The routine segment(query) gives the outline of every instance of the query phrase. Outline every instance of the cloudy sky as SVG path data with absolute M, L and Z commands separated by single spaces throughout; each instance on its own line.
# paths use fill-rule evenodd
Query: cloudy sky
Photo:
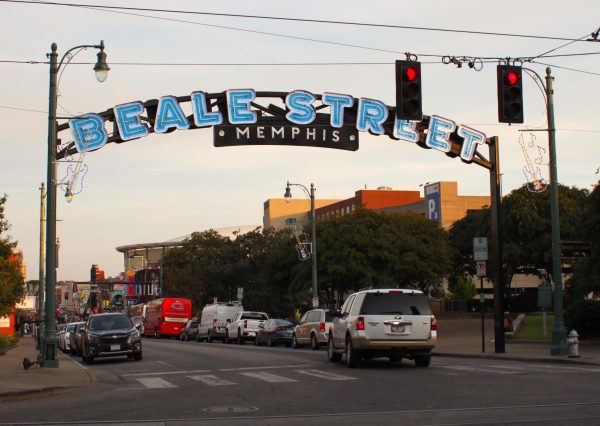
M 527 164 L 518 138 L 547 163 L 547 133 L 520 130 L 546 128 L 544 96 L 532 78 L 525 77 L 525 125 L 504 126 L 497 123 L 496 58 L 535 58 L 524 65 L 543 76 L 549 63 L 554 77 L 559 182 L 588 189 L 598 180 L 600 163 L 600 55 L 600 42 L 568 42 L 589 37 L 600 25 L 600 1 L 574 0 L 568 4 L 558 0 L 534 0 L 525 2 L 455 1 L 259 1 L 203 2 L 175 1 L 93 1 L 85 4 L 364 23 L 389 25 L 383 27 L 134 10 L 98 9 L 0 0 L 0 125 L 0 192 L 9 196 L 5 214 L 12 227 L 8 233 L 24 251 L 28 279 L 38 278 L 40 202 L 40 184 L 46 180 L 48 84 L 49 78 L 46 54 L 55 41 L 62 56 L 70 47 L 104 41 L 111 69 L 107 81 L 99 85 L 91 69 L 96 57 L 94 48 L 81 52 L 61 71 L 58 115 L 62 117 L 105 110 L 119 104 L 170 95 L 183 96 L 199 90 L 211 93 L 237 88 L 284 92 L 301 89 L 315 93 L 332 92 L 377 99 L 391 105 L 395 103 L 394 61 L 410 51 L 422 61 L 423 113 L 439 115 L 499 137 L 504 195 L 526 183 L 523 167 Z M 166 240 L 210 228 L 262 224 L 263 200 L 283 196 L 286 180 L 316 186 L 318 198 L 350 198 L 357 189 L 385 186 L 416 191 L 422 183 L 456 179 L 461 195 L 489 195 L 489 175 L 485 169 L 411 144 L 361 133 L 358 152 L 311 148 L 266 146 L 214 148 L 211 128 L 153 135 L 86 154 L 83 160 L 87 169 L 82 190 L 68 205 L 59 191 L 57 235 L 61 238 L 59 280 L 88 280 L 91 263 L 99 264 L 109 275 L 118 275 L 123 269 L 123 256 L 114 249 L 119 245 Z M 443 57 L 468 58 L 483 66 L 481 70 L 441 63 Z M 59 164 L 58 180 L 66 175 L 68 162 Z M 527 35 L 532 37 L 480 34 L 475 32 Z M 547 166 L 539 166 L 542 176 L 548 178 Z M 465 31 L 431 31 L 414 27 Z

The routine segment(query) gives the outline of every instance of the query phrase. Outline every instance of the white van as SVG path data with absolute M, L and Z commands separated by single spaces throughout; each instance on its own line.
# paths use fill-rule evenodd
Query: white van
M 209 343 L 216 339 L 223 341 L 225 340 L 226 333 L 227 321 L 232 319 L 237 313 L 243 311 L 244 309 L 241 303 L 237 301 L 232 302 L 220 302 L 206 305 L 202 310 L 201 319 L 198 326 L 198 332 L 196 336 L 196 341 L 208 341 Z

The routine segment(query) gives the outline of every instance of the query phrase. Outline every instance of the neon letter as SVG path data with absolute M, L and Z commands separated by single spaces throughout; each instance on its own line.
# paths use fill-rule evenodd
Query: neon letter
M 290 111 L 286 114 L 286 118 L 291 122 L 297 124 L 310 124 L 316 118 L 316 113 L 312 104 L 316 99 L 314 95 L 309 92 L 303 91 L 293 91 L 287 95 L 285 102 Z
M 142 137 L 147 136 L 149 132 L 146 126 L 141 123 L 140 115 L 144 110 L 144 105 L 140 102 L 134 102 L 132 103 L 122 104 L 114 107 L 113 110 L 121 139 L 125 141 Z
M 255 92 L 251 89 L 238 89 L 236 90 L 229 90 L 226 92 L 228 112 L 229 122 L 232 124 L 252 124 L 256 123 L 257 119 L 256 113 L 250 109 L 250 102 L 255 99 Z
M 367 131 L 371 130 L 373 134 L 383 134 L 384 130 L 382 124 L 388 118 L 388 110 L 386 105 L 377 100 L 363 98 L 359 99 L 357 118 L 357 129 L 360 131 Z
M 343 125 L 344 118 L 343 117 L 343 109 L 346 107 L 350 107 L 353 105 L 354 101 L 353 97 L 348 95 L 328 93 L 323 93 L 322 98 L 322 104 L 330 106 L 330 124 L 332 127 L 341 128 Z
M 154 128 L 155 132 L 160 133 L 166 133 L 170 128 L 174 127 L 181 130 L 189 129 L 189 123 L 175 97 L 170 96 L 166 96 L 159 99 Z
M 416 122 L 412 121 L 397 119 L 396 117 L 393 132 L 393 136 L 401 140 L 416 143 L 419 141 L 419 134 L 416 130 Z
M 194 123 L 197 127 L 206 126 L 217 125 L 222 124 L 223 120 L 222 114 L 218 111 L 213 112 L 209 112 L 207 108 L 206 97 L 205 93 L 200 91 L 191 93 L 191 98 L 193 107 Z
M 487 136 L 483 133 L 474 129 L 461 125 L 458 127 L 457 134 L 464 138 L 460 154 L 461 158 L 466 161 L 471 161 L 476 150 L 478 144 L 484 144 Z
M 451 120 L 443 118 L 438 116 L 432 115 L 430 121 L 428 132 L 425 143 L 429 147 L 445 152 L 450 152 L 451 148 L 451 144 L 449 141 L 450 134 L 456 129 L 456 124 Z
M 102 117 L 96 114 L 86 114 L 80 118 L 76 118 L 69 120 L 69 125 L 76 144 L 76 148 L 79 153 L 87 152 L 102 148 L 107 143 L 107 135 Z

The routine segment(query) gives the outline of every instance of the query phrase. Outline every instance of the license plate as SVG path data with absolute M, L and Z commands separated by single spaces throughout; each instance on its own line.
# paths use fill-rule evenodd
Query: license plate
M 392 325 L 391 328 L 391 332 L 396 333 L 403 333 L 404 331 L 404 326 L 400 325 Z
M 121 349 L 119 344 L 111 344 L 110 346 L 110 350 L 113 351 L 119 351 Z

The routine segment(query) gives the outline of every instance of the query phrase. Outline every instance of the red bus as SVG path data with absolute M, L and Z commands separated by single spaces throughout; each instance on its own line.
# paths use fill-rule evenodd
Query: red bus
M 182 298 L 165 298 L 153 300 L 147 303 L 143 335 L 159 337 L 164 336 L 174 336 L 178 337 L 182 328 L 184 328 L 188 320 L 191 319 L 192 313 L 191 300 Z

